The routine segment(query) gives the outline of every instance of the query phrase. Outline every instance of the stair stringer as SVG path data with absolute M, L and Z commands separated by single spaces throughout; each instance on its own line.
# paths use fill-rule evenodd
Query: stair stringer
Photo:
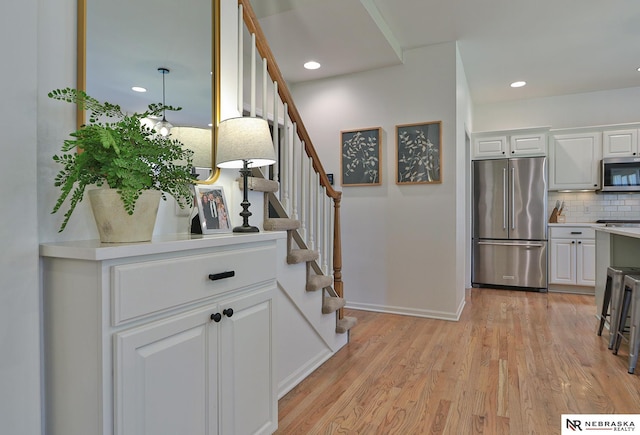
M 278 265 L 277 276 L 279 288 L 276 305 L 277 309 L 278 363 L 278 393 L 280 397 L 294 387 L 334 354 L 348 343 L 349 334 L 340 334 L 336 332 L 336 313 L 322 314 L 323 291 L 308 292 L 304 290 L 306 281 L 306 265 L 302 263 L 290 265 L 286 263 L 287 249 L 286 240 L 278 239 L 277 244 Z

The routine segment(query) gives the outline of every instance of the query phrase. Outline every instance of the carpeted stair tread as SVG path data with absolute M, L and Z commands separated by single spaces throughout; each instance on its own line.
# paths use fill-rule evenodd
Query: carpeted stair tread
M 248 189 L 252 191 L 265 192 L 277 192 L 279 188 L 279 182 L 262 178 L 254 177 L 248 177 L 247 180 L 248 185 Z M 243 182 L 241 177 L 236 180 L 239 182 L 240 190 L 243 190 Z
M 309 291 L 314 291 L 319 290 L 332 285 L 333 283 L 333 279 L 331 276 L 323 275 L 310 275 L 307 277 L 306 290 Z
M 319 257 L 319 252 L 307 249 L 294 249 L 289 252 L 287 259 L 287 264 L 295 264 L 304 263 L 317 260 Z
M 354 326 L 357 324 L 357 319 L 353 317 L 349 317 L 345 316 L 344 318 L 338 320 L 337 323 L 336 329 L 336 333 L 344 333 L 348 331 Z
M 265 218 L 263 224 L 263 228 L 268 231 L 285 231 L 294 230 L 300 228 L 300 221 L 298 220 L 287 218 Z
M 324 314 L 328 314 L 333 313 L 345 306 L 346 302 L 345 298 L 335 297 L 324 297 L 323 301 L 322 312 Z

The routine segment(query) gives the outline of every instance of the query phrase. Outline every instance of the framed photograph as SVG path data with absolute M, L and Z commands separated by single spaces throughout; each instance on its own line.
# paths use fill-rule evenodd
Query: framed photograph
M 341 131 L 341 172 L 342 176 L 341 180 L 342 186 L 369 186 L 381 184 L 381 176 L 380 172 L 381 164 L 381 127 L 346 131 Z
M 396 172 L 396 184 L 436 184 L 442 182 L 441 163 L 442 159 L 441 132 L 441 121 L 401 125 L 396 126 L 397 163 Z
M 231 231 L 231 225 L 229 217 L 228 209 L 223 187 L 200 184 L 194 186 L 199 217 L 202 228 L 202 234 L 222 233 Z

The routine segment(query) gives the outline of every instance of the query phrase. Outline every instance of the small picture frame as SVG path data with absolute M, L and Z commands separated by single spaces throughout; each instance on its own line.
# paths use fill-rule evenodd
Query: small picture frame
M 381 184 L 381 127 L 375 127 L 375 128 L 341 131 L 341 182 L 342 186 L 372 186 Z
M 224 233 L 231 231 L 231 224 L 224 190 L 222 186 L 216 186 L 201 184 L 194 185 L 195 194 L 195 198 L 198 208 L 198 213 L 202 229 L 202 234 Z
M 441 125 L 442 121 L 424 123 L 396 125 L 396 155 L 397 159 L 396 174 L 396 184 L 437 184 L 442 183 L 442 153 L 441 138 L 442 132 Z

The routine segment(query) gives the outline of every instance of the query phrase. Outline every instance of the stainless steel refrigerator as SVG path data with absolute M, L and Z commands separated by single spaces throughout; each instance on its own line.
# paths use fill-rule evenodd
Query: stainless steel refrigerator
M 520 288 L 547 291 L 547 157 L 531 157 L 506 159 L 473 161 L 473 269 L 472 284 L 476 287 Z

